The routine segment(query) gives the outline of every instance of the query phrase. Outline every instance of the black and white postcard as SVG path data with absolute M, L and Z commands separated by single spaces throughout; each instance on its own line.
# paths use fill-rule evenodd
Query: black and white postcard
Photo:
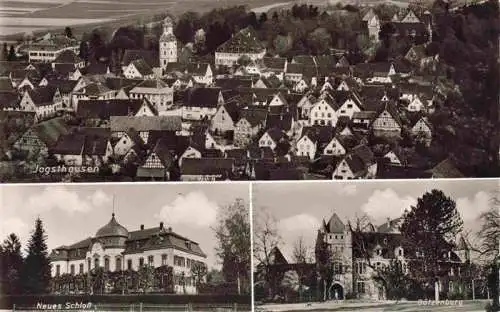
M 0 141 L 0 182 L 62 182 L 272 180 L 389 179 L 487 177 L 500 177 L 499 78 L 499 51 L 498 2 L 493 0 L 378 1 L 320 0 L 308 1 L 220 0 L 147 1 L 119 0 L 7 0 L 0 3 Z
M 257 183 L 253 185 L 254 298 L 256 311 L 465 311 L 471 312 L 497 311 L 499 295 L 498 280 L 500 272 L 499 182 L 494 180 L 457 180 L 453 181 L 402 181 L 398 183 L 379 182 Z
M 233 184 L 138 185 L 13 185 L 0 187 L 1 221 L 1 249 L 0 310 L 10 311 L 251 311 L 251 300 L 249 190 L 248 184 Z

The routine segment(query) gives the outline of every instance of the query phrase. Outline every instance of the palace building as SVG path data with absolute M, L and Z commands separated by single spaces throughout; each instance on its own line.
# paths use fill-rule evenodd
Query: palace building
M 236 64 L 241 57 L 246 56 L 253 61 L 263 59 L 267 49 L 261 44 L 254 29 L 250 27 L 242 29 L 231 38 L 218 47 L 215 52 L 215 66 L 232 66 Z
M 80 277 L 95 274 L 99 270 L 110 276 L 125 276 L 126 287 L 128 292 L 136 292 L 141 287 L 138 281 L 133 281 L 133 277 L 144 268 L 149 268 L 155 270 L 155 278 L 162 277 L 156 272 L 169 272 L 169 277 L 161 278 L 161 281 L 154 281 L 153 291 L 180 293 L 196 294 L 198 291 L 194 267 L 198 265 L 206 267 L 205 261 L 206 257 L 199 244 L 174 232 L 170 227 L 165 227 L 162 221 L 158 227 L 146 228 L 142 225 L 136 230 L 128 230 L 117 222 L 114 212 L 110 221 L 96 232 L 94 236 L 82 240 L 71 245 L 55 248 L 50 255 L 53 279 L 60 283 L 56 288 L 58 291 L 75 292 L 83 292 L 87 285 L 79 284 L 76 280 L 61 286 L 61 280 L 71 281 L 71 277 Z M 110 290 L 104 292 L 113 292 L 113 287 L 105 283 Z M 125 292 L 122 289 L 114 292 Z M 169 279 L 168 285 L 164 282 Z M 62 275 L 66 279 L 60 279 Z
M 282 279 L 287 271 L 299 271 L 303 277 L 303 283 L 314 289 L 322 288 L 323 281 L 316 281 L 311 284 L 311 279 L 316 280 L 319 276 L 321 261 L 325 254 L 330 254 L 331 275 L 326 282 L 326 299 L 330 300 L 352 298 L 382 300 L 387 300 L 387 291 L 382 283 L 377 278 L 377 272 L 397 262 L 404 274 L 409 274 L 409 266 L 423 256 L 420 252 L 405 244 L 399 229 L 402 222 L 402 218 L 390 220 L 379 226 L 369 224 L 362 229 L 354 230 L 340 219 L 334 212 L 328 221 L 323 220 L 317 234 L 315 252 L 315 263 L 289 263 L 277 246 L 269 254 L 270 263 L 266 270 L 270 279 L 269 283 L 275 290 L 280 288 Z M 439 283 L 440 293 L 451 296 L 463 293 L 469 285 L 464 284 L 464 278 L 468 272 L 466 268 L 471 258 L 469 245 L 461 235 L 452 250 L 443 250 Z M 263 272 L 264 266 L 260 264 L 255 275 L 259 277 L 259 271 Z M 322 290 L 312 290 L 316 292 L 323 294 Z

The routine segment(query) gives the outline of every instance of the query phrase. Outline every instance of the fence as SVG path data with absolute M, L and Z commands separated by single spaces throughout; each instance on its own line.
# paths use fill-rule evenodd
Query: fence
M 130 312 L 207 312 L 246 312 L 251 311 L 251 306 L 234 303 L 235 304 L 194 304 L 190 303 L 186 304 L 148 304 L 139 303 L 135 304 L 95 304 L 82 309 L 68 309 L 63 305 L 56 308 L 50 307 L 52 308 L 43 309 L 31 307 L 27 308 L 14 305 L 12 311 L 29 312 L 51 311 L 58 312 L 66 311 L 70 310 L 74 312 L 113 312 L 117 311 Z

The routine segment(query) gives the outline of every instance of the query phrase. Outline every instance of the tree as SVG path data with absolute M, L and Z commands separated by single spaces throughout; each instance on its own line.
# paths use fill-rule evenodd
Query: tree
M 7 61 L 15 61 L 16 59 L 16 54 L 15 49 L 13 45 L 11 45 L 9 49 L 9 51 L 7 57 Z
M 403 220 L 400 230 L 408 250 L 405 252 L 417 255 L 416 259 L 410 263 L 410 275 L 421 283 L 424 287 L 429 288 L 434 286 L 435 297 L 436 301 L 439 300 L 439 290 L 438 283 L 441 276 L 446 274 L 440 264 L 454 248 L 454 243 L 456 235 L 462 230 L 463 222 L 456 208 L 456 204 L 451 198 L 446 196 L 442 191 L 434 189 L 430 192 L 425 193 L 422 197 L 418 199 L 417 205 L 412 207 L 404 213 Z
M 4 241 L 0 248 L 0 282 L 1 280 L 0 288 L 2 293 L 7 294 L 18 294 L 21 290 L 20 279 L 23 263 L 23 258 L 21 254 L 21 244 L 19 239 L 16 234 L 11 233 Z
M 194 41 L 195 31 L 193 23 L 193 20 L 191 20 L 191 16 L 189 15 L 184 14 L 179 20 L 174 30 L 174 33 L 181 43 L 185 44 L 189 42 L 193 42 Z
M 65 27 L 64 33 L 66 37 L 70 38 L 74 38 L 73 37 L 72 29 L 68 26 L 69 27 Z
M 289 301 L 289 297 L 288 299 L 290 293 L 294 294 L 299 291 L 300 285 L 300 278 L 298 274 L 295 270 L 292 270 L 285 272 L 280 286 L 282 287 L 285 293 L 285 301 Z
M 154 283 L 154 267 L 148 264 L 147 265 L 143 265 L 139 270 L 139 287 L 141 288 L 144 293 L 148 293 L 152 290 Z
M 272 265 L 270 256 L 273 249 L 277 248 L 281 240 L 278 230 L 277 221 L 268 211 L 264 206 L 255 211 L 258 213 L 254 216 L 254 244 L 253 246 L 254 250 L 253 255 L 258 265 L 262 264 L 264 268 L 264 280 L 268 283 L 272 282 L 269 270 L 269 266 Z M 269 287 L 269 297 L 272 298 L 274 294 L 272 292 L 274 287 Z
M 3 43 L 2 54 L 2 60 L 7 60 L 9 52 L 8 47 L 6 42 Z
M 196 262 L 192 265 L 191 269 L 191 273 L 195 279 L 195 286 L 199 289 L 200 286 L 203 282 L 205 277 L 208 274 L 207 267 L 204 263 L 200 262 Z
M 304 279 L 307 272 L 307 268 L 306 270 L 304 265 L 311 262 L 310 255 L 310 251 L 309 247 L 305 245 L 304 239 L 301 235 L 294 244 L 292 254 L 293 259 L 296 264 L 300 264 L 297 267 L 296 272 L 298 275 L 298 289 L 300 300 L 302 299 L 302 287 L 303 289 L 302 280 Z
M 331 36 L 328 31 L 324 28 L 318 28 L 308 35 L 307 39 L 307 43 L 311 53 L 318 55 L 325 54 L 328 52 L 332 44 L 332 40 Z
M 482 222 L 482 226 L 479 232 L 479 237 L 481 240 L 481 245 L 479 249 L 480 254 L 489 262 L 493 261 L 500 253 L 500 190 L 491 195 L 490 201 L 490 205 L 489 209 L 481 214 L 480 219 Z
M 47 292 L 50 286 L 51 270 L 50 261 L 48 255 L 48 248 L 46 242 L 47 238 L 41 218 L 37 218 L 35 222 L 35 228 L 28 242 L 27 256 L 23 266 L 23 270 L 21 274 L 21 281 L 23 290 L 29 294 L 42 294 Z
M 89 48 L 87 42 L 82 40 L 80 44 L 79 51 L 79 57 L 85 61 L 86 62 L 88 62 L 89 56 Z
M 240 66 L 246 66 L 250 64 L 251 62 L 252 61 L 248 55 L 243 55 L 238 58 L 237 63 Z
M 250 290 L 250 279 L 251 269 L 250 265 L 251 259 L 251 238 L 249 216 L 248 210 L 243 200 L 237 199 L 234 203 L 225 207 L 219 212 L 217 224 L 214 230 L 217 241 L 216 254 L 222 262 L 222 266 L 223 272 L 226 282 L 237 282 L 237 294 L 248 293 Z

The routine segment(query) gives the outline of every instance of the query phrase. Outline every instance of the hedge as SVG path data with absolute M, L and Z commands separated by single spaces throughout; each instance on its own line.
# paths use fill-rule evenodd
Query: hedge
M 86 303 L 90 302 L 94 304 L 135 304 L 139 303 L 150 304 L 231 304 L 251 305 L 251 295 L 212 295 L 208 294 L 192 295 L 160 294 L 135 294 L 133 295 L 20 295 L 0 296 L 0 309 L 11 309 L 14 305 L 18 306 L 27 307 L 33 306 L 40 302 L 47 304 L 64 304 L 67 302 L 81 302 Z

